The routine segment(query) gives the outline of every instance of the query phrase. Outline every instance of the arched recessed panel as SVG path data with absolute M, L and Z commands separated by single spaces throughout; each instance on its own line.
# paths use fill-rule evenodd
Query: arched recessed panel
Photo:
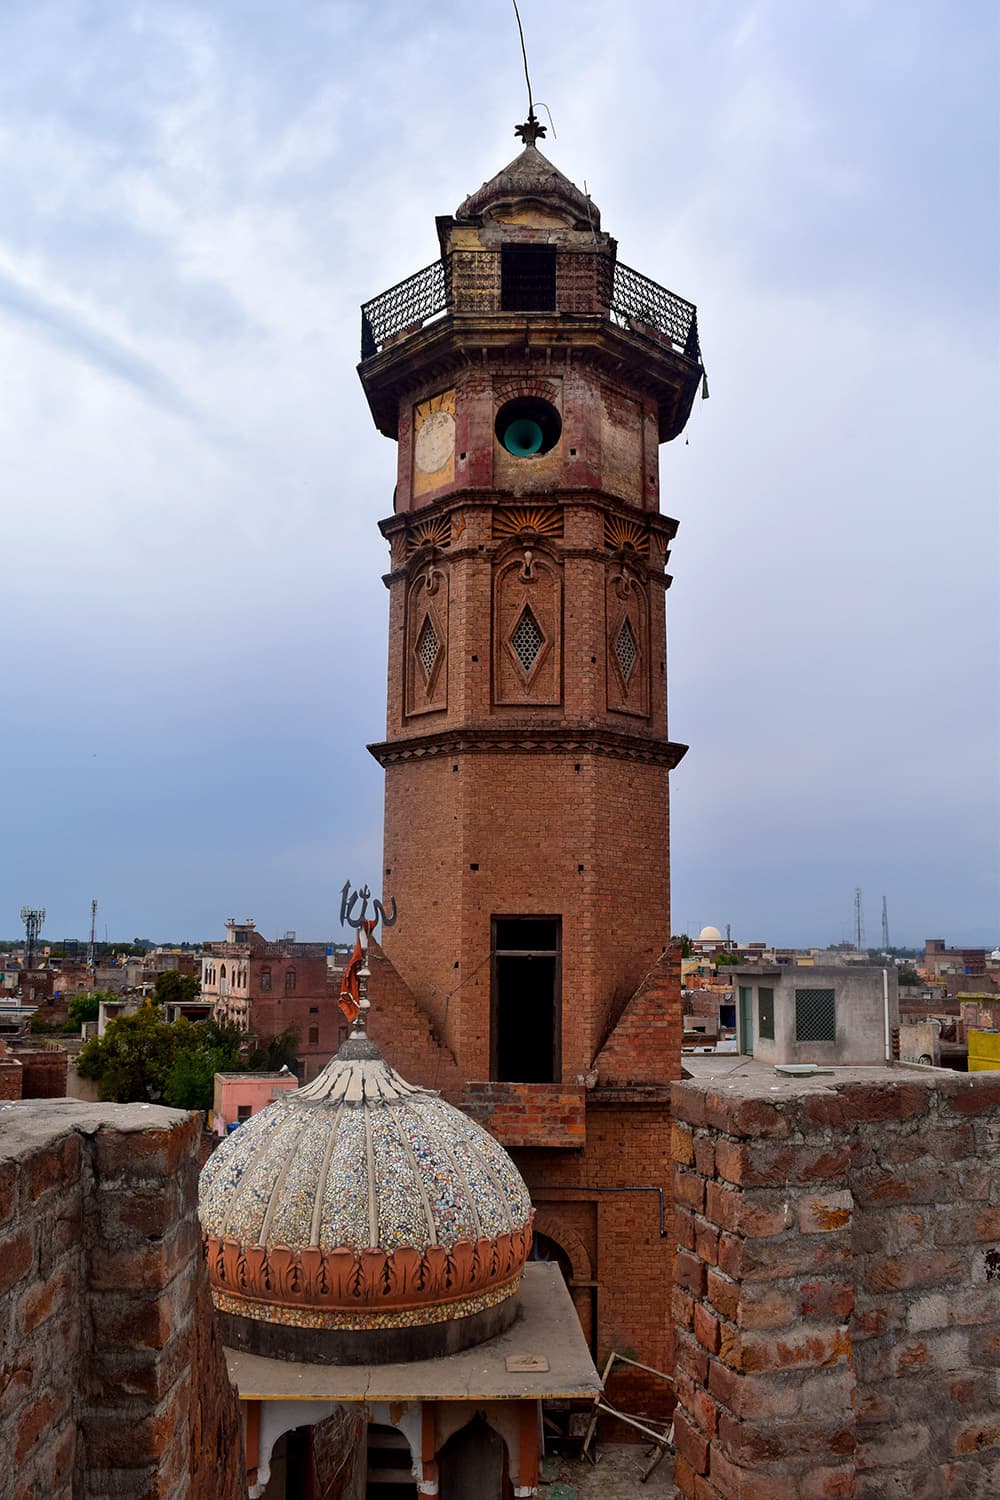
M 644 717 L 648 717 L 650 694 L 649 657 L 649 604 L 647 588 L 637 573 L 626 567 L 613 564 L 609 570 L 606 590 L 607 669 L 607 705 L 609 710 Z
M 447 679 L 448 581 L 446 572 L 431 562 L 420 569 L 410 584 L 407 597 L 405 640 L 403 658 L 405 711 L 408 717 L 447 708 Z
M 557 704 L 561 701 L 562 571 L 536 550 L 527 546 L 508 558 L 494 574 L 493 646 L 494 699 L 497 704 Z

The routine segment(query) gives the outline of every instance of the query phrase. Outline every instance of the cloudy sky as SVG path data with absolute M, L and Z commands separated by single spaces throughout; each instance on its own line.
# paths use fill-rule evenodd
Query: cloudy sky
M 85 935 L 93 895 L 111 937 L 218 937 L 227 914 L 253 915 L 264 931 L 334 936 L 339 886 L 378 873 L 383 775 L 363 746 L 384 732 L 386 552 L 374 523 L 390 512 L 395 451 L 372 427 L 356 375 L 360 303 L 435 258 L 434 221 L 516 153 L 512 125 L 526 114 L 520 58 L 509 0 L 368 0 L 8 0 L 0 6 L 0 497 L 3 513 L 3 858 L 0 862 L 0 937 L 15 935 L 22 904 L 46 907 L 45 936 Z M 673 779 L 674 928 L 730 923 L 740 939 L 821 944 L 850 934 L 854 887 L 862 886 L 868 936 L 877 941 L 884 893 L 893 941 L 997 941 L 998 854 L 997 10 L 993 0 L 619 0 L 522 0 L 536 95 L 551 107 L 558 136 L 543 148 L 597 203 L 627 262 L 697 303 L 712 395 L 662 457 L 663 507 L 680 520 L 669 599 L 671 734 L 692 747 Z

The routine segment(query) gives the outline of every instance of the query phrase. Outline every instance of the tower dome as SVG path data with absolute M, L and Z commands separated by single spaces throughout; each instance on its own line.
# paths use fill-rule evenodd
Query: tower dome
M 520 1276 L 531 1242 L 532 1209 L 527 1189 L 509 1156 L 485 1130 L 430 1090 L 411 1085 L 391 1068 L 371 1039 L 354 1035 L 314 1081 L 275 1100 L 222 1142 L 202 1170 L 199 1212 L 206 1241 L 213 1300 L 221 1316 L 226 1344 L 269 1356 L 333 1363 L 363 1363 L 439 1356 L 493 1336 L 514 1320 Z
M 698 942 L 718 942 L 722 941 L 722 936 L 720 931 L 716 926 L 709 925 L 702 928 L 698 935 Z
M 456 211 L 456 219 L 461 223 L 472 222 L 485 212 L 503 213 L 503 207 L 531 200 L 557 208 L 574 227 L 593 232 L 600 228 L 600 212 L 595 204 L 529 141 L 517 157 L 491 179 L 466 198 Z

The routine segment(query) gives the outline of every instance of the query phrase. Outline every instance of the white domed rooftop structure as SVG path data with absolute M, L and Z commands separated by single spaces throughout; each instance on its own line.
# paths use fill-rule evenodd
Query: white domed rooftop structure
M 315 1081 L 274 1101 L 221 1143 L 202 1171 L 199 1212 L 207 1243 L 210 1280 L 227 1345 L 273 1356 L 341 1363 L 428 1357 L 454 1351 L 500 1332 L 514 1318 L 521 1272 L 530 1247 L 532 1209 L 527 1189 L 509 1156 L 485 1130 L 433 1092 L 405 1082 L 367 1037 L 354 1034 Z
M 698 935 L 697 941 L 702 942 L 718 942 L 722 941 L 722 936 L 720 931 L 714 926 L 709 925 L 702 928 Z

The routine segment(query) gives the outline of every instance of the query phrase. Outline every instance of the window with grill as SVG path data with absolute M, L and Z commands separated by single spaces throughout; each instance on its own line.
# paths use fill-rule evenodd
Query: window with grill
M 624 678 L 627 684 L 636 665 L 638 657 L 638 646 L 630 622 L 626 619 L 618 634 L 615 645 L 616 654 Z
M 269 991 L 271 988 L 271 970 L 269 967 L 261 970 L 260 977 L 260 987 L 261 991 Z
M 315 1046 L 319 1044 L 319 1026 L 310 1026 L 308 1029 L 308 1045 Z
M 836 1040 L 836 1018 L 835 991 L 831 989 L 795 989 L 796 1024 L 796 1040 L 802 1042 L 832 1042 Z
M 544 643 L 542 632 L 530 608 L 526 606 L 510 638 L 511 645 L 526 675 L 530 674 Z
M 774 1015 L 774 990 L 770 987 L 758 987 L 758 1034 L 761 1039 L 775 1040 Z
M 501 252 L 501 309 L 517 311 L 550 311 L 556 309 L 556 252 L 553 246 L 505 246 Z
M 430 679 L 438 652 L 439 644 L 433 624 L 428 615 L 425 619 L 418 637 L 416 653 L 426 677 Z
M 286 993 L 294 991 L 296 987 L 296 972 L 294 968 L 290 968 L 285 971 L 284 980 L 284 986 Z

